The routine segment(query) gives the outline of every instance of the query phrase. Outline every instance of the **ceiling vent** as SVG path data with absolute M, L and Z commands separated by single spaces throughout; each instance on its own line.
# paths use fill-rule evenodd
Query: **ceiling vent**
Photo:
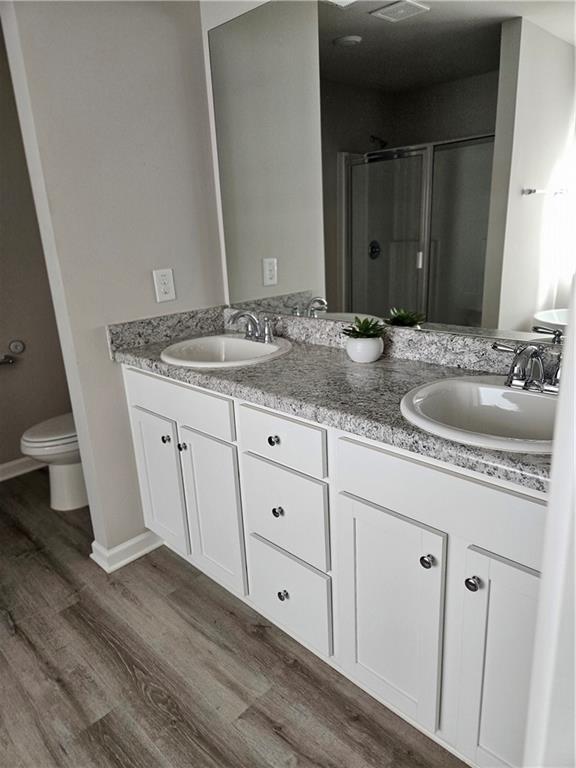
M 430 10 L 430 8 L 414 0 L 400 0 L 377 10 L 371 12 L 372 15 L 392 23 L 396 23 L 415 16 Z

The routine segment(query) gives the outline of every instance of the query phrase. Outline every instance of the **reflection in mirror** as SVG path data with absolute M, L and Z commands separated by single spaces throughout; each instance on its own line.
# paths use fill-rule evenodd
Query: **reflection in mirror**
M 425 315 L 427 327 L 530 332 L 543 312 L 564 309 L 575 264 L 574 233 L 570 207 L 574 205 L 574 8 L 573 2 L 429 1 L 422 13 L 394 21 L 400 3 L 356 1 L 343 8 L 332 2 L 267 2 L 211 31 L 209 37 L 230 302 L 261 301 L 277 310 L 342 319 L 358 313 L 387 317 L 394 306 Z M 328 309 L 307 309 L 311 298 L 325 295 Z

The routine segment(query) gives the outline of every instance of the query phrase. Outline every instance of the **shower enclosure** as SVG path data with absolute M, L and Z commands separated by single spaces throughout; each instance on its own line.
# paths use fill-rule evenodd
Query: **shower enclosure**
M 492 167 L 493 135 L 387 150 L 349 158 L 347 180 L 347 232 L 344 257 L 343 302 L 347 311 L 385 316 L 392 306 L 421 312 L 429 322 L 471 326 L 481 325 L 485 256 Z

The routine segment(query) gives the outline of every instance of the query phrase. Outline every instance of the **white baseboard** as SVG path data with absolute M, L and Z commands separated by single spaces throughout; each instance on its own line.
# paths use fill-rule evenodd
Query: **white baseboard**
M 114 547 L 107 549 L 95 541 L 92 544 L 92 552 L 90 556 L 100 567 L 108 573 L 111 573 L 157 548 L 163 544 L 163 540 L 151 531 L 147 531 Z
M 0 482 L 21 475 L 31 472 L 46 466 L 46 465 L 36 460 L 29 457 L 23 456 L 23 457 L 7 462 L 0 464 Z

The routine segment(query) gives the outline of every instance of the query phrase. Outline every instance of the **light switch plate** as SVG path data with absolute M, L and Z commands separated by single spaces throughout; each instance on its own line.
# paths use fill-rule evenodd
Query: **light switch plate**
M 162 302 L 175 300 L 176 296 L 175 291 L 173 272 L 172 268 L 161 269 L 153 270 L 153 278 L 157 302 Z
M 275 286 L 278 282 L 278 263 L 276 257 L 262 258 L 262 276 L 263 286 Z

